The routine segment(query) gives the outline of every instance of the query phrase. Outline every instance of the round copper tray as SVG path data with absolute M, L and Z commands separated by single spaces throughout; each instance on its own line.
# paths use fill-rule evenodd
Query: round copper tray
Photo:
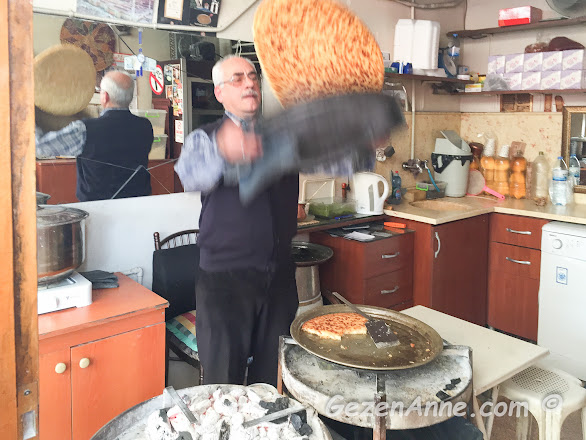
M 322 358 L 345 366 L 370 370 L 397 370 L 421 366 L 435 359 L 441 352 L 443 348 L 443 340 L 435 330 L 426 324 L 414 318 L 392 310 L 371 306 L 358 306 L 362 311 L 375 318 L 384 320 L 398 336 L 400 344 L 394 347 L 381 349 L 377 348 L 369 335 L 351 335 L 343 336 L 341 341 L 321 338 L 303 331 L 301 327 L 307 321 L 315 317 L 333 313 L 344 313 L 351 312 L 350 308 L 345 305 L 328 305 L 311 309 L 297 317 L 290 326 L 291 335 L 297 343 L 311 353 Z

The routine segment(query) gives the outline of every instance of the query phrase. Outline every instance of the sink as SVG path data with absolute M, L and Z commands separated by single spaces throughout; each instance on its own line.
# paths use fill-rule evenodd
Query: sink
M 438 200 L 426 200 L 411 202 L 410 205 L 418 208 L 437 211 L 466 211 L 472 209 L 472 208 L 466 205 L 455 202 L 440 199 Z

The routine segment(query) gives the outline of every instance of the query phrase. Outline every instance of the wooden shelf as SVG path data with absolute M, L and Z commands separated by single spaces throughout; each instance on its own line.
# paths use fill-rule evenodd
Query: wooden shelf
M 461 80 L 456 78 L 440 77 L 423 75 L 403 74 L 393 73 L 389 72 L 385 72 L 385 78 L 390 78 L 400 80 L 412 80 L 433 82 L 437 82 L 458 83 L 464 84 L 473 83 L 473 81 L 465 80 Z
M 490 95 L 500 95 L 523 94 L 553 94 L 557 95 L 564 94 L 577 94 L 586 93 L 586 89 L 565 89 L 561 90 L 518 90 L 496 91 L 470 92 L 461 92 L 448 94 L 450 95 L 467 96 Z
M 449 37 L 457 33 L 459 38 L 466 38 L 477 39 L 484 38 L 489 35 L 519 31 L 534 30 L 549 28 L 577 25 L 582 23 L 586 23 L 586 16 L 569 19 L 560 19 L 546 20 L 535 23 L 510 26 L 499 27 L 471 30 L 462 30 L 450 31 L 445 34 Z

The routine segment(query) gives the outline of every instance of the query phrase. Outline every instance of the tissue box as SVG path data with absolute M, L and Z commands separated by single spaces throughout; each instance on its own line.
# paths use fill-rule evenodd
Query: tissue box
M 524 58 L 525 54 L 521 53 L 522 54 L 511 54 L 505 56 L 505 73 L 514 73 L 523 72 Z
M 498 26 L 506 26 L 524 24 L 539 22 L 542 18 L 542 10 L 531 6 L 521 6 L 512 8 L 504 9 L 499 10 L 498 19 Z
M 560 81 L 560 89 L 580 89 L 586 87 L 586 71 L 582 70 L 570 70 L 566 71 L 562 71 Z
M 540 72 L 542 69 L 543 53 L 524 53 L 523 70 L 525 72 Z
M 546 72 L 542 72 L 541 79 L 541 83 L 540 90 L 560 90 L 561 71 L 548 71 Z
M 584 49 L 577 50 L 572 50 L 562 51 L 562 70 L 581 70 L 586 69 L 586 58 Z
M 542 63 L 542 71 L 547 71 L 562 70 L 562 66 L 563 52 L 559 51 L 555 51 L 553 52 L 543 52 L 542 55 L 543 56 Z
M 475 84 L 466 84 L 465 87 L 465 91 L 466 93 L 475 92 L 482 92 L 483 90 L 483 84 L 477 83 L 473 83 Z
M 522 75 L 521 90 L 540 90 L 542 72 L 524 72 Z
M 489 56 L 488 61 L 487 74 L 500 74 L 505 73 L 505 55 L 496 55 L 494 56 Z
M 503 75 L 505 81 L 509 87 L 510 90 L 519 90 L 521 89 L 523 73 L 507 73 Z

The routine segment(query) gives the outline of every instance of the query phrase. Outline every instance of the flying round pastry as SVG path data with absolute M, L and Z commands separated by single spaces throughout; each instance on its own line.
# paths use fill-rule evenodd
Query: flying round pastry
M 50 47 L 34 58 L 35 106 L 48 113 L 61 116 L 68 116 L 76 114 L 87 107 L 95 91 L 96 73 L 92 59 L 83 49 L 67 44 Z
M 381 51 L 374 37 L 364 23 L 353 13 L 333 0 L 264 0 L 257 9 L 254 17 L 253 28 L 255 47 L 263 72 L 280 103 L 285 107 L 315 99 L 338 94 L 359 93 L 377 93 L 382 90 L 384 79 L 384 65 Z

